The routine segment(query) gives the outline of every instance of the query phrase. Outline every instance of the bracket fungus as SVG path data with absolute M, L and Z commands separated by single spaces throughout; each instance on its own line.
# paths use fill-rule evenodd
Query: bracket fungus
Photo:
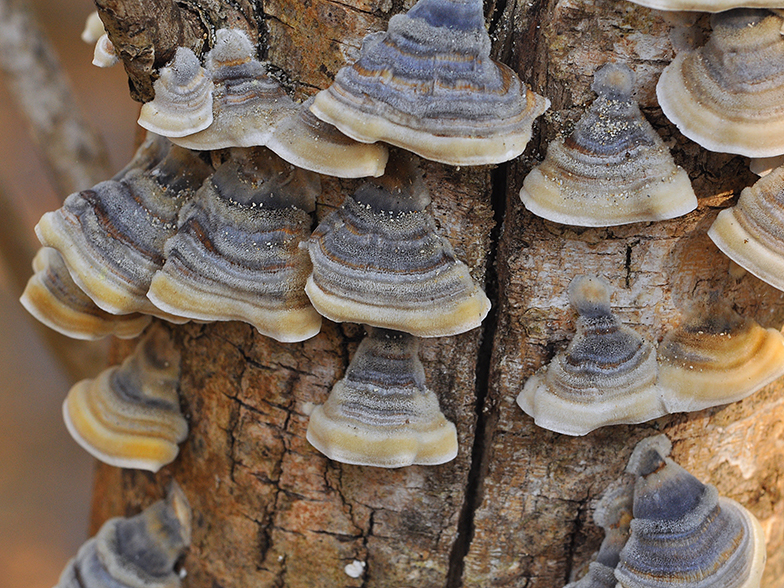
M 759 179 L 753 186 L 743 189 L 736 206 L 722 211 L 709 229 L 708 235 L 722 252 L 739 265 L 767 283 L 784 292 L 784 167 L 780 167 Z
M 70 195 L 60 209 L 44 214 L 35 230 L 43 246 L 56 248 L 62 255 L 75 282 L 99 307 L 112 314 L 126 314 L 137 312 L 156 315 L 171 321 L 183 321 L 156 308 L 146 297 L 153 274 L 163 266 L 164 242 L 175 233 L 177 213 L 185 201 L 191 197 L 211 171 L 210 167 L 189 151 L 172 146 L 162 161 L 150 169 L 134 167 L 124 170 L 121 178 L 102 182 L 90 189 Z
M 43 324 L 69 337 L 77 339 L 95 340 L 111 335 L 121 338 L 135 338 L 150 324 L 151 316 L 139 314 L 113 315 L 99 308 L 74 282 L 60 253 L 55 249 L 44 247 L 39 250 L 33 261 L 34 275 L 30 278 L 22 295 L 20 301 L 27 311 Z
M 666 414 L 657 380 L 656 352 L 653 346 L 630 328 L 623 326 L 610 309 L 609 283 L 598 277 L 577 276 L 569 286 L 569 300 L 580 316 L 577 322 L 577 333 L 565 351 L 558 353 L 548 365 L 543 367 L 527 380 L 516 400 L 523 411 L 534 418 L 537 425 L 566 435 L 583 435 L 602 426 L 621 423 L 632 424 L 648 421 Z
M 664 400 L 669 412 L 695 411 L 745 398 L 784 374 L 784 336 L 774 328 L 764 329 L 754 320 L 741 317 L 727 303 L 715 302 L 691 315 L 685 323 L 665 336 L 658 349 L 659 371 L 659 385 L 665 389 Z
M 423 183 L 416 181 L 399 190 L 388 185 L 389 177 L 385 176 L 378 181 L 362 185 L 352 197 L 347 197 L 340 208 L 323 219 L 307 243 L 314 270 L 307 281 L 306 292 L 317 311 L 334 322 L 353 322 L 402 331 L 421 337 L 437 337 L 458 334 L 479 326 L 489 310 L 490 303 L 486 295 L 472 279 L 468 267 L 456 258 L 449 242 L 437 234 L 434 219 L 424 209 L 430 201 Z
M 175 144 L 194 150 L 213 150 L 231 147 L 249 147 L 266 145 L 270 138 L 277 123 L 296 112 L 298 107 L 274 79 L 267 75 L 266 66 L 256 59 L 256 50 L 245 32 L 238 29 L 221 29 L 216 32 L 216 43 L 206 57 L 207 71 L 214 85 L 212 104 L 212 123 L 202 130 L 172 138 Z
M 663 71 L 657 85 L 657 97 L 665 115 L 685 136 L 711 151 L 739 154 L 755 158 L 769 157 L 784 154 L 784 38 L 781 34 L 784 16 L 765 10 L 738 9 L 712 15 L 711 20 L 713 31 L 708 42 L 697 50 L 681 52 Z
M 658 10 L 669 11 L 691 11 L 715 13 L 722 12 L 737 8 L 778 8 L 782 6 L 781 0 L 629 0 L 636 4 Z
M 63 571 L 55 588 L 179 588 L 181 584 L 180 575 L 174 566 L 191 543 L 192 517 L 191 508 L 183 491 L 176 482 L 172 482 L 166 498 L 154 503 L 135 516 L 127 518 L 117 517 L 106 521 L 95 536 L 82 545 L 75 558 L 70 560 Z
M 133 354 L 120 365 L 104 370 L 96 378 L 80 381 L 71 388 L 63 404 L 63 416 L 67 429 L 76 442 L 97 459 L 112 466 L 147 470 L 155 472 L 175 459 L 179 451 L 178 445 L 187 437 L 188 425 L 179 408 L 180 353 L 173 347 L 169 334 L 161 327 L 154 327 L 140 340 Z
M 392 16 L 386 32 L 370 34 L 363 40 L 359 61 L 338 71 L 332 86 L 317 95 L 311 109 L 315 115 L 356 140 L 369 143 L 384 141 L 411 151 L 427 159 L 454 165 L 479 165 L 509 161 L 523 152 L 531 136 L 533 121 L 549 107 L 549 101 L 529 90 L 511 68 L 490 59 L 490 37 L 485 29 L 482 0 L 420 0 L 408 13 Z
M 213 83 L 191 49 L 179 46 L 171 63 L 160 69 L 160 78 L 154 83 L 155 99 L 144 104 L 141 109 L 138 124 L 149 131 L 171 138 L 180 137 L 193 134 L 210 126 L 213 122 Z
M 664 586 L 686 588 L 759 588 L 766 558 L 764 533 L 757 519 L 737 502 L 719 495 L 715 486 L 704 484 L 669 458 L 671 443 L 664 434 L 642 440 L 635 448 L 626 471 L 636 476 L 631 536 L 620 554 L 620 561 L 615 572 L 619 588 L 659 588 Z
M 315 209 L 315 199 L 321 190 L 317 175 L 291 166 L 265 148 L 251 150 L 237 149 L 180 211 L 177 233 L 168 240 L 165 247 L 166 262 L 152 279 L 148 296 L 157 307 L 179 316 L 208 321 L 223 320 L 241 320 L 252 324 L 263 334 L 285 342 L 301 341 L 317 334 L 321 326 L 321 317 L 312 306 L 303 288 L 312 268 L 307 251 L 299 246 L 310 237 L 311 216 L 307 213 Z
M 447 421 L 440 409 L 437 397 L 426 386 L 424 369 L 418 357 L 418 340 L 410 335 L 390 330 L 369 328 L 368 334 L 359 345 L 343 379 L 335 384 L 325 404 L 316 407 L 311 414 L 306 438 L 318 450 L 329 458 L 343 463 L 391 468 L 413 465 L 436 465 L 455 459 L 458 449 L 456 429 L 453 423 Z
M 634 88 L 634 73 L 627 65 L 608 63 L 596 72 L 591 87 L 599 96 L 578 122 L 572 134 L 565 139 L 559 138 L 549 144 L 546 159 L 526 176 L 519 196 L 528 210 L 541 217 L 558 223 L 581 226 L 613 226 L 637 222 L 669 219 L 686 214 L 697 207 L 697 200 L 686 172 L 674 163 L 672 156 L 660 137 L 644 117 L 632 95 Z

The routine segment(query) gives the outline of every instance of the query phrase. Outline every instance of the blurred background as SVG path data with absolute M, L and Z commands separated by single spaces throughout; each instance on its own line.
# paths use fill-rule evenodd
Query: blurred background
M 52 338 L 17 302 L 24 285 L 10 263 L 0 263 L 0 435 L 0 585 L 4 588 L 53 588 L 64 565 L 86 539 L 93 460 L 70 439 L 61 419 L 61 404 L 78 370 L 67 367 L 60 358 L 70 353 L 85 358 L 85 363 L 98 369 L 105 345 L 88 345 Z M 120 169 L 132 154 L 138 106 L 128 98 L 127 81 L 121 65 L 105 70 L 91 65 L 93 47 L 79 40 L 86 16 L 95 8 L 89 0 L 36 0 L 30 4 L 38 21 L 55 48 L 75 90 L 81 107 L 103 138 L 109 150 L 112 172 Z M 65 197 L 53 185 L 28 132 L 27 124 L 6 88 L 6 79 L 0 70 L 0 195 L 11 210 L 0 216 L 0 231 L 19 231 L 28 246 L 14 251 L 15 259 L 29 267 L 29 254 L 39 247 L 32 228 L 43 213 L 59 207 Z

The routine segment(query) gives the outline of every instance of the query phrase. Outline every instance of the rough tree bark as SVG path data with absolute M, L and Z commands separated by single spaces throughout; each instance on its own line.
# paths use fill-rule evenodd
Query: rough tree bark
M 567 304 L 566 287 L 574 274 L 603 274 L 616 288 L 612 303 L 624 321 L 654 341 L 680 321 L 688 301 L 714 291 L 733 301 L 739 311 L 778 329 L 784 321 L 782 294 L 748 274 L 728 273 L 729 263 L 705 235 L 718 210 L 733 204 L 741 188 L 755 181 L 742 158 L 708 153 L 682 138 L 663 117 L 655 102 L 655 79 L 674 54 L 671 39 L 674 27 L 659 14 L 621 0 L 492 0 L 485 3 L 496 55 L 554 103 L 538 125 L 527 155 L 505 166 L 457 169 L 437 164 L 425 164 L 435 214 L 442 230 L 494 300 L 494 310 L 481 328 L 457 337 L 424 341 L 421 354 L 430 386 L 439 396 L 444 413 L 457 424 L 461 450 L 456 460 L 441 466 L 384 470 L 331 463 L 309 446 L 304 437 L 310 407 L 323 401 L 345 369 L 362 334 L 359 326 L 326 324 L 320 336 L 301 344 L 286 345 L 261 337 L 247 324 L 187 325 L 171 329 L 183 353 L 182 403 L 192 429 L 177 461 L 157 475 L 99 466 L 95 489 L 93 529 L 109 516 L 132 513 L 159 495 L 170 476 L 177 478 L 194 506 L 193 544 L 184 563 L 189 588 L 354 586 L 383 587 L 516 586 L 558 588 L 582 572 L 602 538 L 591 517 L 597 496 L 620 474 L 636 441 L 662 430 L 673 439 L 675 460 L 754 512 L 767 532 L 769 558 L 763 586 L 784 588 L 784 396 L 780 382 L 742 402 L 697 413 L 668 416 L 643 425 L 606 428 L 576 439 L 538 429 L 514 402 L 524 380 L 572 338 L 575 316 Z M 628 62 L 637 72 L 641 105 L 650 120 L 672 145 L 676 161 L 688 170 L 701 203 L 698 210 L 679 220 L 603 229 L 577 229 L 543 221 L 524 210 L 517 195 L 522 179 L 556 133 L 576 120 L 593 96 L 589 89 L 593 70 L 608 60 Z M 414 0 L 270 0 L 247 2 L 140 0 L 97 0 L 115 45 L 121 48 L 137 96 L 149 96 L 151 70 L 171 54 L 171 42 L 204 47 L 212 27 L 236 21 L 259 34 L 260 48 L 299 99 L 329 85 L 338 68 L 356 58 L 363 35 L 385 28 L 390 16 L 412 6 Z M 325 178 L 319 217 L 330 211 L 356 183 Z M 366 563 L 365 574 L 354 580 L 343 571 L 354 559 Z M 141 14 L 165 14 L 149 32 Z M 116 344 L 116 358 L 128 352 L 131 343 Z

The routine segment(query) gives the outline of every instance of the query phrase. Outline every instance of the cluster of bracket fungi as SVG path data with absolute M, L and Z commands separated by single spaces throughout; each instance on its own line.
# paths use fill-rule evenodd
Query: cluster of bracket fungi
M 46 214 L 35 229 L 43 246 L 21 303 L 39 320 L 72 338 L 143 337 L 126 361 L 72 387 L 62 410 L 69 433 L 88 451 L 110 465 L 155 471 L 175 459 L 189 427 L 178 406 L 179 356 L 168 335 L 151 317 L 172 322 L 242 320 L 280 342 L 302 341 L 319 333 L 322 319 L 367 324 L 367 335 L 324 405 L 314 408 L 306 435 L 311 444 L 334 461 L 382 467 L 445 463 L 458 454 L 456 428 L 443 416 L 418 357 L 418 338 L 459 334 L 480 325 L 491 304 L 427 212 L 430 198 L 414 155 L 451 165 L 489 165 L 521 155 L 549 101 L 531 91 L 510 68 L 492 60 L 481 0 L 421 0 L 407 13 L 391 17 L 387 31 L 366 36 L 357 62 L 340 70 L 330 88 L 297 105 L 269 74 L 244 31 L 220 29 L 204 61 L 182 46 L 155 82 L 155 99 L 143 106 L 139 122 L 150 133 L 130 164 L 112 179 L 68 197 L 61 209 Z M 583 435 L 600 426 L 648 421 L 667 413 L 693 411 L 742 399 L 784 374 L 784 336 L 736 313 L 726 302 L 714 300 L 665 336 L 658 348 L 618 321 L 611 311 L 609 286 L 599 277 L 574 279 L 568 294 L 579 316 L 574 341 L 526 382 L 517 401 L 539 426 L 570 435 Z M 594 517 L 608 532 L 595 564 L 572 588 L 660 586 L 758 588 L 766 554 L 759 524 L 742 506 L 719 496 L 669 459 L 670 442 L 662 436 L 643 440 L 632 455 L 627 477 L 608 490 Z M 633 100 L 634 74 L 627 65 L 611 63 L 596 71 L 592 88 L 599 95 L 568 137 L 551 142 L 545 160 L 526 177 L 519 197 L 530 211 L 554 222 L 580 226 L 606 226 L 676 218 L 697 208 L 690 181 Z M 771 10 L 730 9 L 748 2 L 639 2 L 663 10 L 713 10 L 711 39 L 701 48 L 681 52 L 661 75 L 656 91 L 664 113 L 687 136 L 708 149 L 756 157 L 753 169 L 771 168 L 784 151 L 784 92 L 772 66 L 784 57 L 784 17 Z M 190 509 L 176 483 L 166 499 L 133 518 L 110 520 L 65 569 L 59 587 L 180 585 L 172 566 L 190 540 Z M 781 166 L 744 190 L 736 207 L 721 213 L 708 234 L 729 257 L 778 289 L 784 290 L 784 170 Z M 318 173 L 342 177 L 372 177 L 312 231 L 312 216 L 321 189 Z M 94 19 L 84 39 L 96 42 L 96 64 L 112 64 L 113 46 Z

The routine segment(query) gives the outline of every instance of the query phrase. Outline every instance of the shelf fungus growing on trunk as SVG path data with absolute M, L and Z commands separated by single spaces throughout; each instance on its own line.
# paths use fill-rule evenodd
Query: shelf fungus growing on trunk
M 378 177 L 383 174 L 388 158 L 388 149 L 382 144 L 370 144 L 357 142 L 340 132 L 336 127 L 316 118 L 309 108 L 313 101 L 313 97 L 302 104 L 297 111 L 291 114 L 277 124 L 266 146 L 287 161 L 301 168 L 327 175 L 346 178 L 354 178 L 371 176 Z
M 715 13 L 727 11 L 736 8 L 780 8 L 783 3 L 779 0 L 630 0 L 637 4 L 658 10 L 669 11 L 691 11 Z
M 233 147 L 265 146 L 272 135 L 275 125 L 286 117 L 296 112 L 298 107 L 274 79 L 267 75 L 266 67 L 256 59 L 256 50 L 245 32 L 238 29 L 221 29 L 216 32 L 216 44 L 206 57 L 207 70 L 214 85 L 212 106 L 213 110 L 213 123 L 200 132 L 172 138 L 175 144 L 194 150 L 212 150 Z
M 210 126 L 213 122 L 213 83 L 191 49 L 179 46 L 171 63 L 160 69 L 160 78 L 154 83 L 155 99 L 144 104 L 141 109 L 138 124 L 149 131 L 171 138 L 180 137 L 193 134 Z
M 720 496 L 714 486 L 704 484 L 669 458 L 671 444 L 665 435 L 659 435 L 640 441 L 632 455 L 626 471 L 636 476 L 631 536 L 620 554 L 620 561 L 615 572 L 619 588 L 660 588 L 664 586 L 683 588 L 759 588 L 766 558 L 764 533 L 757 519 L 736 501 Z
M 577 333 L 565 351 L 557 354 L 549 365 L 543 367 L 528 379 L 517 399 L 518 404 L 539 426 L 567 435 L 583 435 L 604 425 L 641 423 L 666 414 L 657 380 L 656 352 L 653 346 L 633 330 L 622 325 L 612 312 L 610 306 L 609 284 L 600 278 L 580 276 L 572 281 L 569 288 L 570 301 L 580 316 L 577 322 Z
M 154 503 L 135 516 L 127 518 L 118 517 L 107 520 L 95 536 L 82 545 L 76 556 L 68 562 L 55 588 L 179 588 L 181 584 L 180 575 L 174 567 L 191 542 L 192 516 L 191 509 L 183 491 L 176 482 L 172 482 L 167 497 Z
M 315 207 L 315 199 L 320 192 L 318 175 L 291 166 L 265 148 L 233 150 L 230 159 L 219 167 L 211 178 L 206 181 L 193 200 L 184 205 L 179 214 L 177 234 L 169 239 L 165 247 L 166 262 L 153 278 L 148 295 L 155 305 L 172 314 L 205 321 L 240 320 L 252 324 L 263 334 L 285 342 L 301 341 L 317 334 L 321 325 L 321 317 L 312 306 L 303 288 L 312 268 L 307 251 L 299 245 L 309 239 L 312 220 L 309 214 Z
M 761 178 L 752 186 L 742 190 L 737 206 L 721 211 L 707 234 L 724 254 L 754 275 L 778 289 L 784 291 L 784 167 L 780 167 Z
M 20 301 L 30 314 L 47 326 L 69 337 L 77 339 L 95 340 L 111 335 L 121 338 L 135 338 L 147 327 L 151 320 L 150 316 L 139 314 L 113 315 L 99 308 L 74 282 L 60 253 L 55 249 L 44 247 L 39 250 L 33 261 L 34 274 L 29 280 Z
M 155 472 L 175 459 L 179 450 L 178 445 L 187 437 L 188 425 L 180 410 L 179 400 L 180 356 L 167 332 L 161 327 L 154 327 L 140 340 L 133 354 L 120 365 L 104 370 L 96 378 L 80 381 L 71 388 L 63 404 L 63 415 L 67 429 L 76 442 L 97 459 L 112 466 L 147 470 Z
M 617 584 L 614 572 L 620 558 L 620 553 L 629 538 L 633 504 L 633 480 L 629 477 L 624 477 L 608 488 L 596 508 L 594 515 L 594 521 L 605 530 L 605 536 L 595 561 L 589 563 L 589 572 L 578 581 L 569 584 L 564 588 L 615 588 Z
M 316 407 L 311 414 L 307 432 L 307 440 L 328 458 L 344 463 L 390 468 L 412 465 L 435 465 L 450 461 L 458 454 L 456 427 L 443 416 L 436 395 L 426 387 L 423 367 L 418 357 L 418 342 L 416 338 L 404 333 L 369 327 L 367 336 L 360 344 L 342 380 L 335 384 L 325 404 Z
M 784 38 L 781 33 L 784 17 L 765 10 L 737 9 L 713 15 L 711 21 L 713 31 L 706 45 L 696 50 L 679 53 L 671 64 L 664 69 L 657 85 L 658 100 L 666 117 L 675 124 L 684 135 L 711 151 L 739 154 L 755 158 L 784 154 Z
M 181 206 L 191 197 L 212 170 L 194 154 L 173 146 L 163 160 L 150 169 L 135 168 L 124 170 L 122 178 L 101 182 L 91 189 L 69 195 L 61 209 L 44 214 L 35 230 L 43 246 L 56 248 L 62 255 L 75 282 L 99 307 L 113 314 L 127 314 L 137 312 L 155 315 L 170 321 L 184 322 L 154 307 L 146 296 L 154 273 L 163 266 L 164 242 L 175 233 L 177 214 Z
M 549 101 L 529 90 L 514 71 L 490 58 L 490 39 L 486 30 L 481 0 L 421 0 L 406 14 L 392 16 L 387 32 L 370 34 L 363 40 L 359 61 L 341 69 L 330 87 L 317 95 L 311 109 L 317 117 L 334 125 L 348 136 L 363 142 L 383 141 L 402 147 L 428 159 L 454 165 L 479 165 L 504 162 L 521 155 L 531 136 L 533 121 L 549 107 Z
M 727 303 L 715 302 L 696 312 L 682 325 L 665 336 L 658 349 L 660 386 L 666 390 L 664 399 L 669 413 L 688 412 L 737 401 L 752 394 L 784 374 L 784 336 L 774 328 L 765 329 L 752 319 L 740 317 Z
M 306 291 L 317 311 L 334 322 L 353 322 L 402 331 L 421 337 L 436 337 L 458 334 L 479 326 L 489 310 L 490 303 L 486 295 L 472 279 L 468 267 L 455 258 L 451 245 L 437 233 L 434 218 L 424 210 L 430 197 L 418 187 L 398 189 L 388 185 L 388 175 L 376 182 L 365 184 L 336 211 L 324 218 L 313 234 L 308 244 L 313 270 L 307 282 Z
M 596 71 L 592 88 L 599 96 L 577 124 L 572 134 L 565 139 L 559 138 L 549 144 L 546 159 L 529 173 L 520 192 L 520 196 L 527 209 L 539 216 L 558 223 L 581 226 L 613 226 L 637 222 L 669 219 L 686 214 L 697 207 L 697 200 L 686 172 L 674 163 L 672 156 L 660 137 L 643 116 L 636 101 L 632 99 L 634 87 L 634 73 L 628 66 L 611 63 Z

